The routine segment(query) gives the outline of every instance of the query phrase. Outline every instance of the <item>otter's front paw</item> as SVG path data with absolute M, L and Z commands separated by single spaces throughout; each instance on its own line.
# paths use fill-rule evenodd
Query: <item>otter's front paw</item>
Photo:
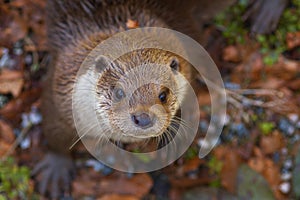
M 32 176 L 36 176 L 39 175 L 40 179 L 38 182 L 38 189 L 41 194 L 45 196 L 48 191 L 49 195 L 52 199 L 58 199 L 58 197 L 63 195 L 66 196 L 70 196 L 71 184 L 73 178 L 75 173 L 75 170 L 73 162 L 71 158 L 64 155 L 53 153 L 46 154 L 46 155 L 34 168 L 32 172 Z

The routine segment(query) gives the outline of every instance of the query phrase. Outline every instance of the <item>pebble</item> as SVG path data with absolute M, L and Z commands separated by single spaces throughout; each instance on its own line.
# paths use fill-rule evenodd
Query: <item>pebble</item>
M 289 114 L 288 116 L 289 120 L 293 123 L 295 123 L 299 120 L 299 116 L 296 114 Z
M 102 163 L 97 160 L 93 159 L 88 159 L 90 160 L 87 160 L 85 164 L 87 165 L 85 166 L 92 167 L 93 167 L 94 170 L 98 172 L 104 169 L 105 167 Z
M 292 174 L 290 172 L 286 172 L 281 174 L 281 178 L 283 181 L 287 181 L 291 179 L 292 178 Z
M 22 113 L 21 118 L 22 118 L 21 127 L 24 128 L 29 126 L 30 122 L 29 117 L 26 113 Z
M 245 126 L 244 124 L 240 123 L 233 123 L 230 128 L 232 132 L 236 133 L 239 137 L 247 136 L 249 132 Z
M 279 190 L 284 194 L 285 194 L 289 193 L 291 188 L 291 184 L 288 182 L 284 182 L 279 185 Z
M 20 143 L 20 147 L 23 149 L 28 149 L 30 147 L 31 143 L 31 141 L 29 137 L 27 137 L 23 139 Z
M 7 102 L 8 104 L 9 98 L 8 97 L 4 95 L 0 95 L 0 108 L 2 108 Z
M 281 154 L 285 156 L 288 154 L 288 149 L 284 147 L 284 148 L 281 149 Z
M 293 135 L 295 131 L 295 127 L 291 124 L 290 123 L 288 120 L 284 119 L 280 119 L 279 124 L 279 129 L 288 136 L 289 136 Z
M 290 169 L 293 167 L 293 163 L 291 159 L 286 159 L 288 160 L 284 161 L 283 167 L 289 170 Z
M 275 163 L 279 163 L 280 159 L 280 153 L 279 152 L 275 152 L 273 155 L 273 160 Z
M 101 170 L 103 171 L 101 171 L 103 175 L 108 175 L 112 173 L 113 171 L 113 169 L 107 166 L 106 166 Z
M 29 114 L 29 119 L 32 124 L 36 125 L 40 123 L 41 123 L 42 119 L 42 115 L 39 113 L 37 108 L 36 107 L 32 107 L 31 110 L 31 112 Z

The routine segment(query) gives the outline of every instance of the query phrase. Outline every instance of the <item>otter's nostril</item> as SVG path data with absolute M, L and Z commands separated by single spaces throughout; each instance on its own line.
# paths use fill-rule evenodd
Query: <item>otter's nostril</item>
M 133 114 L 131 117 L 133 122 L 138 126 L 142 128 L 146 128 L 152 125 L 152 121 L 150 116 L 146 113 L 142 113 L 137 115 Z

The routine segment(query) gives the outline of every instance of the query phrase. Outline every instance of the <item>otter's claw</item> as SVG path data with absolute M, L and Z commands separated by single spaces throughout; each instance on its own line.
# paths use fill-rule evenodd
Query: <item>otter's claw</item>
M 32 172 L 32 176 L 36 176 L 41 174 L 41 180 L 39 180 L 38 188 L 39 192 L 43 195 L 48 191 L 52 199 L 57 199 L 62 193 L 66 194 L 70 194 L 72 177 L 73 177 L 75 173 L 75 169 L 71 158 L 67 157 L 68 156 L 52 153 L 48 153 L 43 160 L 38 163 L 35 167 Z

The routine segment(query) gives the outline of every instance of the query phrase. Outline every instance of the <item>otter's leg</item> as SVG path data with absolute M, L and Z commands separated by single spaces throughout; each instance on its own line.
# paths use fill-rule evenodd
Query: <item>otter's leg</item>
M 41 194 L 45 196 L 47 192 L 51 198 L 55 199 L 64 194 L 64 196 L 69 196 L 71 189 L 71 183 L 75 173 L 75 168 L 72 160 L 71 155 L 70 147 L 76 135 L 64 121 L 60 116 L 53 103 L 53 96 L 50 90 L 46 87 L 44 91 L 42 110 L 43 116 L 43 133 L 46 138 L 49 150 L 42 160 L 36 165 L 32 172 L 32 175 L 35 176 L 39 175 L 40 180 L 38 182 L 38 189 Z

